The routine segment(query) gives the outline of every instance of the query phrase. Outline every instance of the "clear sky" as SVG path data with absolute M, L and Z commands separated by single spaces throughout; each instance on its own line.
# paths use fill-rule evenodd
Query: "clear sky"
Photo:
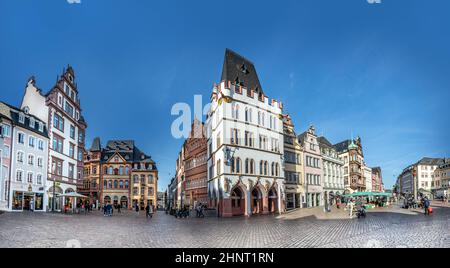
M 156 161 L 160 172 L 159 190 L 164 190 L 175 170 L 175 159 L 183 141 L 172 138 L 170 128 L 175 117 L 170 114 L 172 105 L 177 102 L 186 102 L 193 106 L 194 94 L 202 94 L 204 102 L 208 101 L 213 83 L 219 82 L 225 48 L 231 48 L 254 62 L 266 95 L 284 101 L 286 110 L 293 117 L 297 132 L 303 132 L 311 123 L 333 143 L 361 135 L 366 161 L 370 166 L 381 166 L 386 186 L 391 187 L 401 169 L 423 157 L 450 157 L 450 15 L 450 0 L 382 0 L 382 4 L 368 4 L 367 0 L 291 0 L 287 1 L 189 0 L 142 1 L 132 0 L 81 0 L 81 4 L 70 4 L 65 0 L 0 0 L 0 100 L 19 106 L 28 77 L 35 74 L 38 87 L 47 92 L 54 84 L 57 76 L 67 64 L 73 65 L 76 73 L 83 112 L 88 123 L 87 142 L 89 147 L 95 135 L 101 137 L 103 145 L 110 139 L 135 139 L 138 146 Z

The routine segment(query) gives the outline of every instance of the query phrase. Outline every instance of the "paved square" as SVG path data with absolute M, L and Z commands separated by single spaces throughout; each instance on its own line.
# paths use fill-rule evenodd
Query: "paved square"
M 304 210 L 277 217 L 268 215 L 250 218 L 233 218 L 219 219 L 214 217 L 202 219 L 178 219 L 159 211 L 152 220 L 147 220 L 143 214 L 138 215 L 129 211 L 109 217 L 105 217 L 97 211 L 87 215 L 72 215 L 28 213 L 5 213 L 0 215 L 0 247 L 62 247 L 71 246 L 108 248 L 113 247 L 222 247 L 226 248 L 243 247 L 445 247 L 450 248 L 450 207 L 434 206 L 434 214 L 429 217 L 414 211 L 406 210 L 394 207 L 370 211 L 365 219 L 350 219 L 341 211 L 322 215 L 313 210 Z

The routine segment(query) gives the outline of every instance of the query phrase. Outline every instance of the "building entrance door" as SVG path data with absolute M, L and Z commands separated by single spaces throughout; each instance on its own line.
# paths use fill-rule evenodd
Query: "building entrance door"
M 23 210 L 26 210 L 30 211 L 34 210 L 34 195 L 32 194 L 24 194 L 23 205 Z

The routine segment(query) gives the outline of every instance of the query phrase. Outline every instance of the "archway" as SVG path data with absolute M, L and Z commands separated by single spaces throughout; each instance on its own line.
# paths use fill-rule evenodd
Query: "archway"
M 231 197 L 232 215 L 235 216 L 240 216 L 245 214 L 245 198 L 244 193 L 241 189 L 240 187 L 235 187 L 232 192 Z
M 257 187 L 254 187 L 251 193 L 251 204 L 252 214 L 259 214 L 263 212 L 263 198 L 261 190 Z
M 122 196 L 120 200 L 121 207 L 123 208 L 127 208 L 128 206 L 128 198 L 126 196 Z
M 269 190 L 268 197 L 268 205 L 269 213 L 275 213 L 279 211 L 278 206 L 278 197 L 276 189 L 273 187 Z

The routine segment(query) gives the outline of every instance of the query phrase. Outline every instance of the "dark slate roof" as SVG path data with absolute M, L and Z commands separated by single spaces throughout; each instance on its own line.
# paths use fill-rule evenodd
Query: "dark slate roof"
M 230 81 L 234 83 L 238 80 L 242 87 L 253 90 L 257 93 L 264 93 L 262 88 L 255 68 L 252 62 L 241 56 L 235 52 L 229 49 L 226 49 L 225 54 L 224 64 L 223 65 L 221 81 Z
M 346 140 L 344 141 L 343 141 L 334 145 L 333 145 L 337 152 L 343 152 L 347 150 L 348 150 L 348 146 L 351 144 L 351 140 Z
M 150 156 L 147 155 L 138 148 L 135 144 L 133 140 L 108 140 L 106 147 L 102 151 L 103 161 L 106 161 L 116 153 L 120 154 L 126 161 L 131 162 L 139 162 L 146 163 L 146 165 L 152 165 L 152 170 L 158 170 L 155 163 Z M 93 145 L 94 147 L 95 139 Z
M 444 163 L 444 158 L 434 158 L 424 157 L 417 163 L 420 165 L 439 165 Z
M 372 168 L 372 170 L 373 173 L 379 173 L 377 174 L 381 175 L 381 167 L 376 167 Z
M 100 139 L 101 138 L 97 137 L 95 138 L 94 139 L 92 145 L 90 149 L 90 151 L 101 151 L 101 144 Z
M 299 142 L 299 143 L 303 144 L 306 134 L 306 132 L 305 132 L 301 133 L 301 134 L 297 136 L 297 138 Z
M 13 122 L 16 125 L 33 132 L 44 137 L 48 138 L 48 130 L 46 126 L 46 123 L 41 120 L 37 117 L 31 114 L 27 114 L 21 109 L 12 105 L 2 102 L 0 102 L 0 104 L 4 106 L 7 109 L 3 109 L 1 110 L 6 110 L 9 108 L 10 113 L 9 117 Z M 25 119 L 24 123 L 20 123 L 19 118 L 19 114 L 22 113 L 25 115 Z M 35 121 L 34 128 L 30 126 L 30 121 L 32 117 Z M 39 123 L 42 123 L 43 127 L 43 131 L 39 131 Z
M 333 148 L 334 146 L 323 136 L 322 136 L 317 139 L 320 146 L 322 147 L 324 145 L 327 147 Z

